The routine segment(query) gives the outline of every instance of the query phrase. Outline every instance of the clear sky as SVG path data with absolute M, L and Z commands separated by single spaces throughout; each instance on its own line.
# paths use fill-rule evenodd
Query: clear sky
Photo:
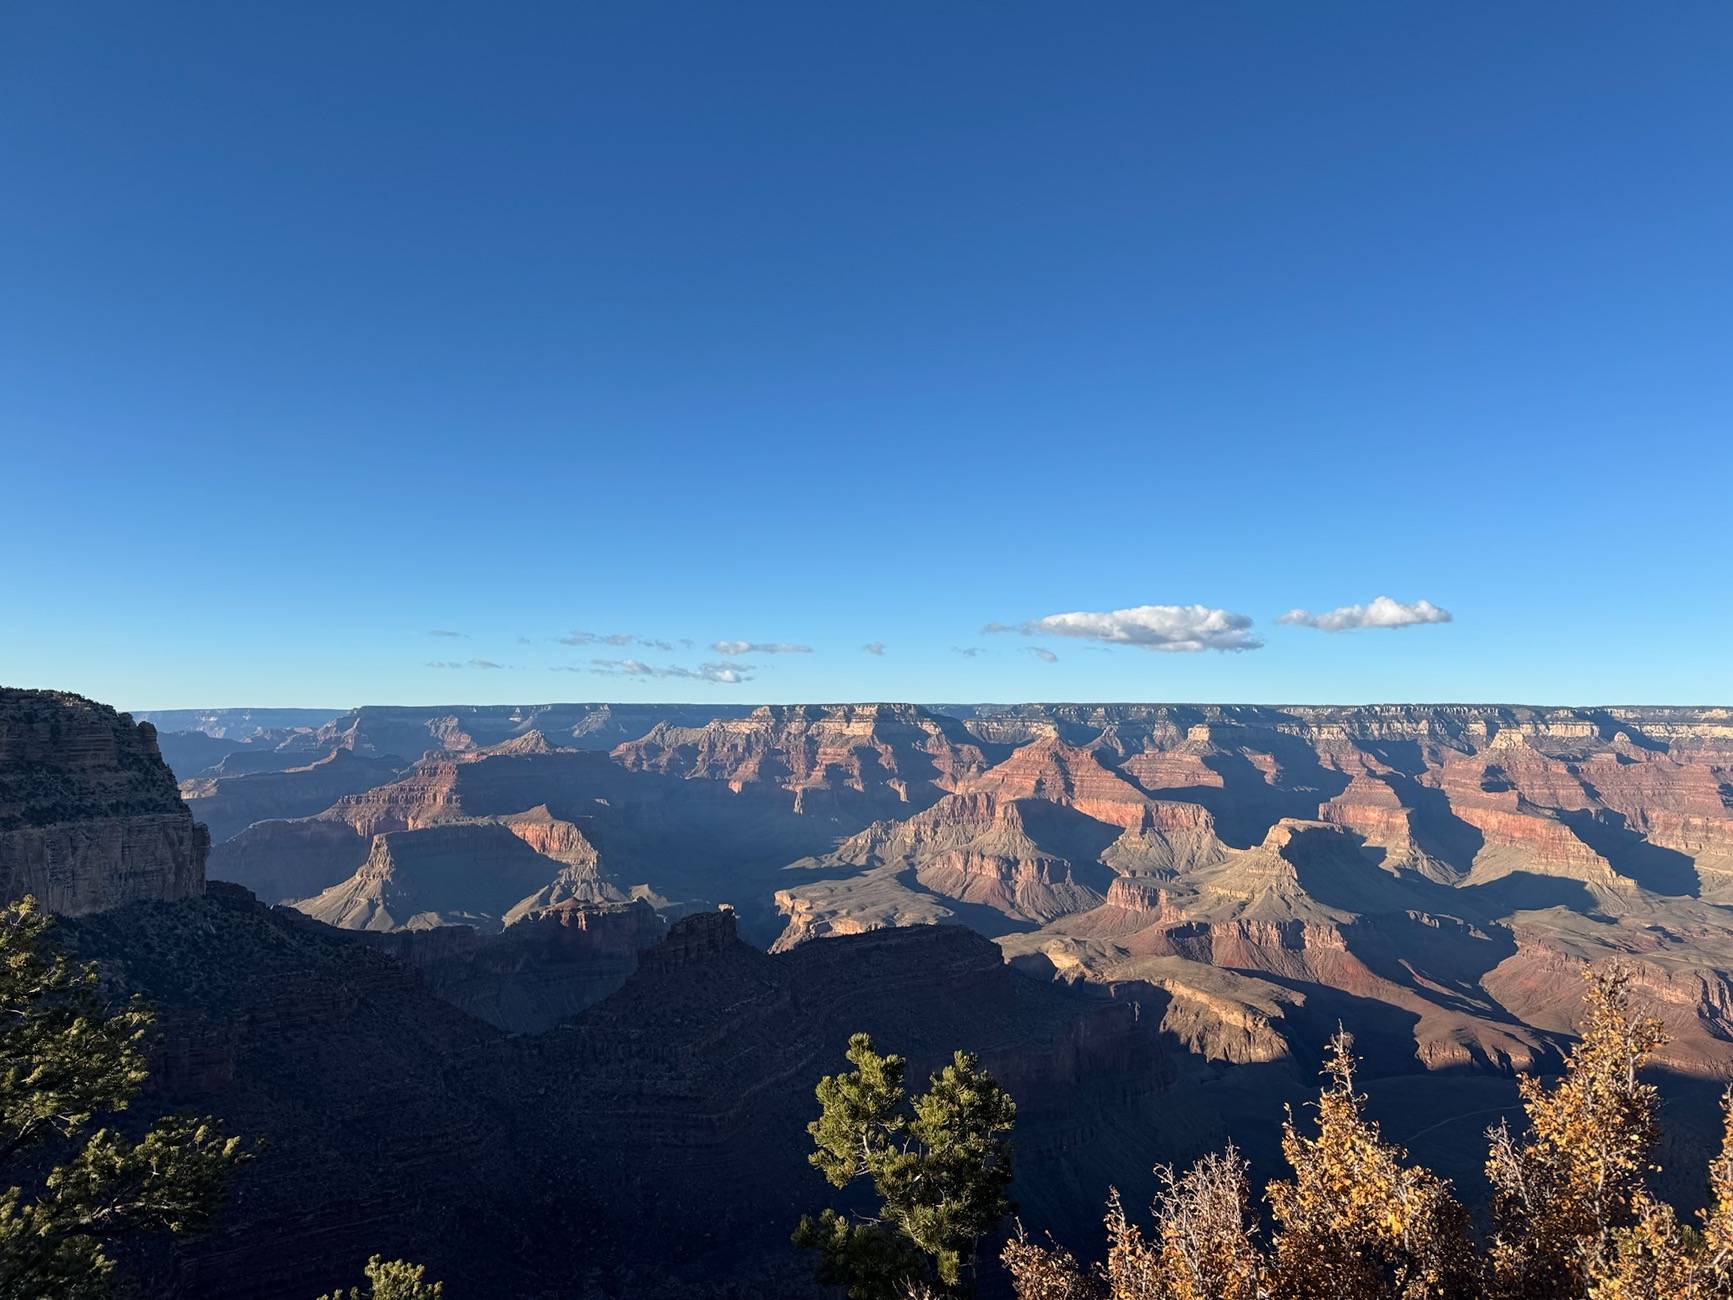
M 0 682 L 70 688 L 131 708 L 575 699 L 1733 702 L 1733 5 L 1705 3 L 781 3 L 9 3 L 0 31 Z

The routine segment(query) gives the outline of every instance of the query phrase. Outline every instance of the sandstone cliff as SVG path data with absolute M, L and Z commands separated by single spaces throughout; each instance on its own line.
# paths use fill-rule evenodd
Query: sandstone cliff
M 51 910 L 70 916 L 94 912 L 145 899 L 172 900 L 202 893 L 209 836 L 192 818 L 159 754 L 152 726 L 73 694 L 0 688 L 0 888 L 8 900 L 31 894 Z
M 989 764 L 988 752 L 957 723 L 907 704 L 764 706 L 743 718 L 719 718 L 699 728 L 660 723 L 642 738 L 616 748 L 615 757 L 627 769 L 675 774 L 687 779 L 720 781 L 737 790 L 754 784 L 788 791 L 796 811 L 847 816 L 921 809 Z

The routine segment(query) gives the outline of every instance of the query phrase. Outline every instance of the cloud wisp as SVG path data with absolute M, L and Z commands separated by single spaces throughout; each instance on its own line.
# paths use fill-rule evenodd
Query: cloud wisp
M 443 670 L 471 670 L 486 671 L 503 670 L 511 666 L 481 658 L 473 658 L 467 661 L 427 661 L 425 667 Z
M 1128 645 L 1152 651 L 1180 653 L 1244 651 L 1260 649 L 1264 642 L 1251 631 L 1252 618 L 1222 609 L 1196 605 L 1145 605 L 1101 612 L 1078 611 L 1051 615 L 1014 625 L 996 623 L 985 626 L 984 633 L 1019 633 L 1025 636 L 1058 636 L 1079 638 L 1111 645 Z
M 428 629 L 427 635 L 437 638 L 452 639 L 462 639 L 468 635 L 460 631 L 442 628 Z
M 620 659 L 598 659 L 591 660 L 588 666 L 568 665 L 556 666 L 552 671 L 587 672 L 596 675 L 623 677 L 671 678 L 703 681 L 718 684 L 742 684 L 754 680 L 751 666 L 711 662 L 689 668 L 677 665 L 653 665 L 634 658 Z
M 886 648 L 884 643 L 879 641 L 873 641 L 863 644 L 862 649 L 864 652 L 874 656 L 883 656 L 886 652 Z
M 582 630 L 576 630 L 556 639 L 561 644 L 577 647 L 601 644 L 617 647 L 634 645 L 666 652 L 674 649 L 670 642 L 629 633 L 600 634 Z
M 975 658 L 988 652 L 985 649 L 980 647 L 967 647 L 953 646 L 949 648 L 955 653 L 966 658 Z
M 1399 628 L 1426 624 L 1447 623 L 1453 620 L 1451 612 L 1423 599 L 1410 603 L 1399 602 L 1387 596 L 1380 595 L 1367 604 L 1346 605 L 1320 613 L 1295 608 L 1283 614 L 1275 621 L 1282 624 L 1309 627 L 1329 632 L 1377 628 Z
M 719 640 L 712 643 L 710 648 L 715 652 L 730 657 L 737 657 L 756 654 L 805 654 L 812 653 L 812 647 L 803 644 L 780 642 L 773 643 L 753 642 L 741 640 Z
M 1059 656 L 1054 652 L 1044 647 L 1032 646 L 1026 647 L 1031 654 L 1043 662 L 1049 664 L 1058 662 Z

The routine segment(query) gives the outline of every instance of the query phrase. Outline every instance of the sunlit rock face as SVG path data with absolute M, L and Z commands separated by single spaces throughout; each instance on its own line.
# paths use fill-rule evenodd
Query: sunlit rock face
M 108 707 L 68 693 L 0 688 L 0 887 L 8 901 L 30 894 L 56 913 L 74 915 L 98 912 L 135 901 L 183 899 L 203 892 L 209 838 L 179 797 L 173 776 L 161 760 L 154 729 Z

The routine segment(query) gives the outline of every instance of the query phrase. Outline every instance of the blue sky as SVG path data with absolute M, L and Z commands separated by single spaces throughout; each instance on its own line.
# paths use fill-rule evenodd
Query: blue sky
M 127 707 L 577 699 L 753 699 L 1733 702 L 1733 8 L 1723 4 L 615 4 L 13 4 L 0 17 L 0 417 L 0 682 L 72 688 Z M 1328 631 L 1277 617 L 1368 604 L 1378 597 L 1450 611 L 1451 620 Z M 724 653 L 715 642 L 810 647 Z

